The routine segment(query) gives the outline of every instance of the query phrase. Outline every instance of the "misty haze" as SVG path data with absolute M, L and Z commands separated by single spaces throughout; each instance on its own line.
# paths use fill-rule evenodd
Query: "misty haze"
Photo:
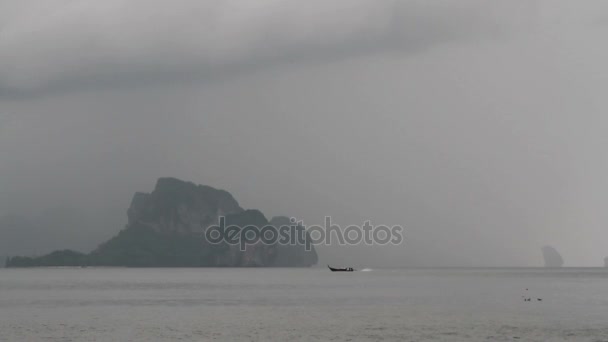
M 608 156 L 608 67 L 608 3 L 604 1 L 528 0 L 248 0 L 105 0 L 0 0 L 0 265 L 0 341 L 363 340 L 495 341 L 608 341 L 605 316 L 608 311 Z

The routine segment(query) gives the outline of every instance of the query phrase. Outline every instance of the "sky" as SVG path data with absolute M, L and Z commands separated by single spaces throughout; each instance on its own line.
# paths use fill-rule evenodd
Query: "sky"
M 268 216 L 294 215 L 309 224 L 321 223 L 328 214 L 340 225 L 371 223 L 404 226 L 406 241 L 399 247 L 320 248 L 321 261 L 396 266 L 542 266 L 541 246 L 551 245 L 561 252 L 567 266 L 600 266 L 608 252 L 608 181 L 607 132 L 608 48 L 608 3 L 603 1 L 365 0 L 174 0 L 96 0 L 0 0 L 0 214 L 34 215 L 54 207 L 94 210 L 126 220 L 126 210 L 135 191 L 151 191 L 157 178 L 170 176 L 229 190 L 245 208 L 258 208 Z

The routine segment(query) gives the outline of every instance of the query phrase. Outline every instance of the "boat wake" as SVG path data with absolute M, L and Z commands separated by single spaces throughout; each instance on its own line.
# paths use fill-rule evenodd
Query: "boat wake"
M 362 272 L 370 272 L 374 269 L 369 268 L 365 268 L 360 270 Z

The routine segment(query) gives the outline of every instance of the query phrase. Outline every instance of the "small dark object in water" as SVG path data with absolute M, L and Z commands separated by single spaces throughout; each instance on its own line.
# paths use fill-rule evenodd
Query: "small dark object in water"
M 333 268 L 328 265 L 327 265 L 329 269 L 333 272 L 353 272 L 354 270 L 355 269 L 348 267 L 350 268 Z
M 537 301 L 542 301 L 542 298 L 537 298 Z

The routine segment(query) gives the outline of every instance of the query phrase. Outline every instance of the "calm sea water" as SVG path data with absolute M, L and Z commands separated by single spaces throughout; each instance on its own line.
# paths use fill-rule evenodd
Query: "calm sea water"
M 377 270 L 349 273 L 332 273 L 325 269 L 87 269 L 0 269 L 0 341 L 188 341 L 225 340 L 284 341 L 289 340 L 352 341 L 366 340 L 379 341 L 608 341 L 608 269 L 429 269 Z M 533 302 L 525 302 L 521 296 L 533 297 Z

